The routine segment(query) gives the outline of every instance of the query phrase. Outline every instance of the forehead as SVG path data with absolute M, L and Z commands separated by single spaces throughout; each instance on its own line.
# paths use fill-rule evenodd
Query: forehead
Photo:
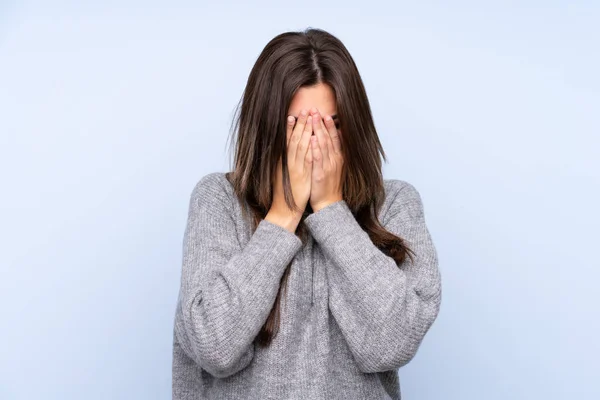
M 313 86 L 300 88 L 293 97 L 288 111 L 288 115 L 298 116 L 301 110 L 304 109 L 309 110 L 314 107 L 323 115 L 329 115 L 336 114 L 336 106 L 335 95 L 331 87 L 326 84 L 320 83 Z

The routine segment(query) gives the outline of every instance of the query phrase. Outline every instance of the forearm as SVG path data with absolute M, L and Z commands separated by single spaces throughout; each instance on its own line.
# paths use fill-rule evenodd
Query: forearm
M 210 257 L 203 253 L 185 261 L 192 264 L 185 269 L 192 271 L 202 271 L 202 276 L 195 275 L 182 286 L 188 288 L 183 296 L 182 317 L 186 334 L 190 342 L 190 347 L 200 365 L 217 375 L 231 374 L 244 367 L 251 358 L 251 344 L 269 315 L 278 291 L 281 277 L 286 267 L 302 244 L 300 239 L 282 227 L 264 219 L 258 226 L 252 237 L 243 249 L 228 259 L 224 265 L 212 265 Z
M 373 244 L 369 236 L 360 226 L 345 203 L 341 201 L 331 204 L 308 218 L 307 224 L 330 263 L 327 270 L 330 294 L 330 308 L 362 370 L 368 372 L 397 368 L 408 362 L 414 355 L 423 337 L 438 313 L 441 290 L 435 250 L 424 225 L 406 220 L 404 224 L 411 227 L 407 235 L 415 241 L 416 257 L 414 266 L 409 260 L 399 268 L 394 259 L 385 254 Z M 404 223 L 397 219 L 396 224 Z

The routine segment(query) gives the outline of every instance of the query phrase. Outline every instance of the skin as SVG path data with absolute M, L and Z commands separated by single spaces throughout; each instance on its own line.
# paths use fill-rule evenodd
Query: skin
M 295 211 L 290 209 L 285 202 L 283 195 L 282 173 L 280 160 L 274 187 L 273 203 L 265 219 L 282 226 L 294 233 L 308 201 L 315 213 L 333 203 L 342 200 L 341 174 L 344 161 L 342 157 L 340 135 L 331 116 L 337 114 L 335 96 L 330 86 L 321 83 L 314 86 L 299 89 L 292 100 L 288 112 L 287 134 L 288 166 L 294 200 L 301 210 Z

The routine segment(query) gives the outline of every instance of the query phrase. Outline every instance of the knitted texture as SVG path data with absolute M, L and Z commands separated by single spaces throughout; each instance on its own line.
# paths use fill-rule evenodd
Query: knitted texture
M 439 313 L 441 298 L 441 282 L 437 253 L 425 222 L 422 200 L 417 190 L 408 182 L 396 179 L 384 180 L 385 200 L 379 218 L 386 229 L 403 238 L 416 254 L 414 264 L 409 258 L 400 266 L 376 247 L 358 223 L 343 199 L 307 216 L 304 222 L 310 233 L 308 241 L 303 244 L 299 237 L 277 224 L 262 219 L 253 233 L 249 219 L 242 218 L 242 208 L 223 172 L 214 172 L 203 176 L 191 193 L 187 224 L 184 235 L 181 283 L 174 320 L 172 377 L 173 399 L 237 399 L 311 399 L 322 400 L 401 399 L 398 370 L 414 357 L 425 335 Z M 280 329 L 269 347 L 263 348 L 253 342 L 271 312 L 286 266 L 292 261 L 286 297 L 282 297 Z

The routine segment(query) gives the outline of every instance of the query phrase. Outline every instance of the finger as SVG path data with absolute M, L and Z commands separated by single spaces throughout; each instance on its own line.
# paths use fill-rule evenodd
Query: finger
M 324 135 L 326 139 L 327 144 L 328 156 L 332 156 L 334 153 L 333 144 L 328 130 L 322 118 L 321 121 L 321 126 L 324 132 Z
M 308 116 L 302 134 L 300 142 L 299 141 L 297 145 L 296 156 L 296 161 L 301 162 L 305 159 L 306 153 L 309 149 L 310 138 L 312 135 L 312 131 L 313 125 L 311 116 Z
M 329 153 L 328 140 L 326 130 L 323 129 L 322 120 L 320 114 L 316 114 L 313 118 L 313 130 L 317 139 L 317 143 L 320 148 L 320 152 L 324 160 L 329 160 Z
M 293 129 L 290 140 L 288 144 L 288 151 L 289 159 L 296 160 L 297 154 L 297 145 L 300 141 L 306 124 L 308 114 L 306 110 L 301 110 L 299 115 L 296 121 L 295 127 Z
M 289 146 L 289 142 L 293 131 L 294 126 L 296 122 L 296 118 L 294 116 L 290 115 L 287 119 L 286 130 L 286 146 Z
M 314 161 L 312 149 L 309 149 L 306 153 L 305 160 L 305 164 L 307 169 L 311 169 L 312 172 L 312 165 Z M 311 136 L 311 140 L 313 136 Z M 311 142 L 312 144 L 312 139 Z
M 330 137 L 333 150 L 338 155 L 341 151 L 341 141 L 339 133 L 331 116 L 326 116 L 325 121 L 325 125 Z
M 293 131 L 293 135 L 297 142 L 299 142 L 306 125 L 308 116 L 308 111 L 304 109 L 302 110 L 301 110 L 296 120 L 296 125 Z M 297 138 L 296 134 L 298 134 Z
M 317 136 L 312 136 L 311 139 L 312 166 L 312 176 L 322 176 L 323 172 L 323 155 L 321 149 L 319 145 Z

